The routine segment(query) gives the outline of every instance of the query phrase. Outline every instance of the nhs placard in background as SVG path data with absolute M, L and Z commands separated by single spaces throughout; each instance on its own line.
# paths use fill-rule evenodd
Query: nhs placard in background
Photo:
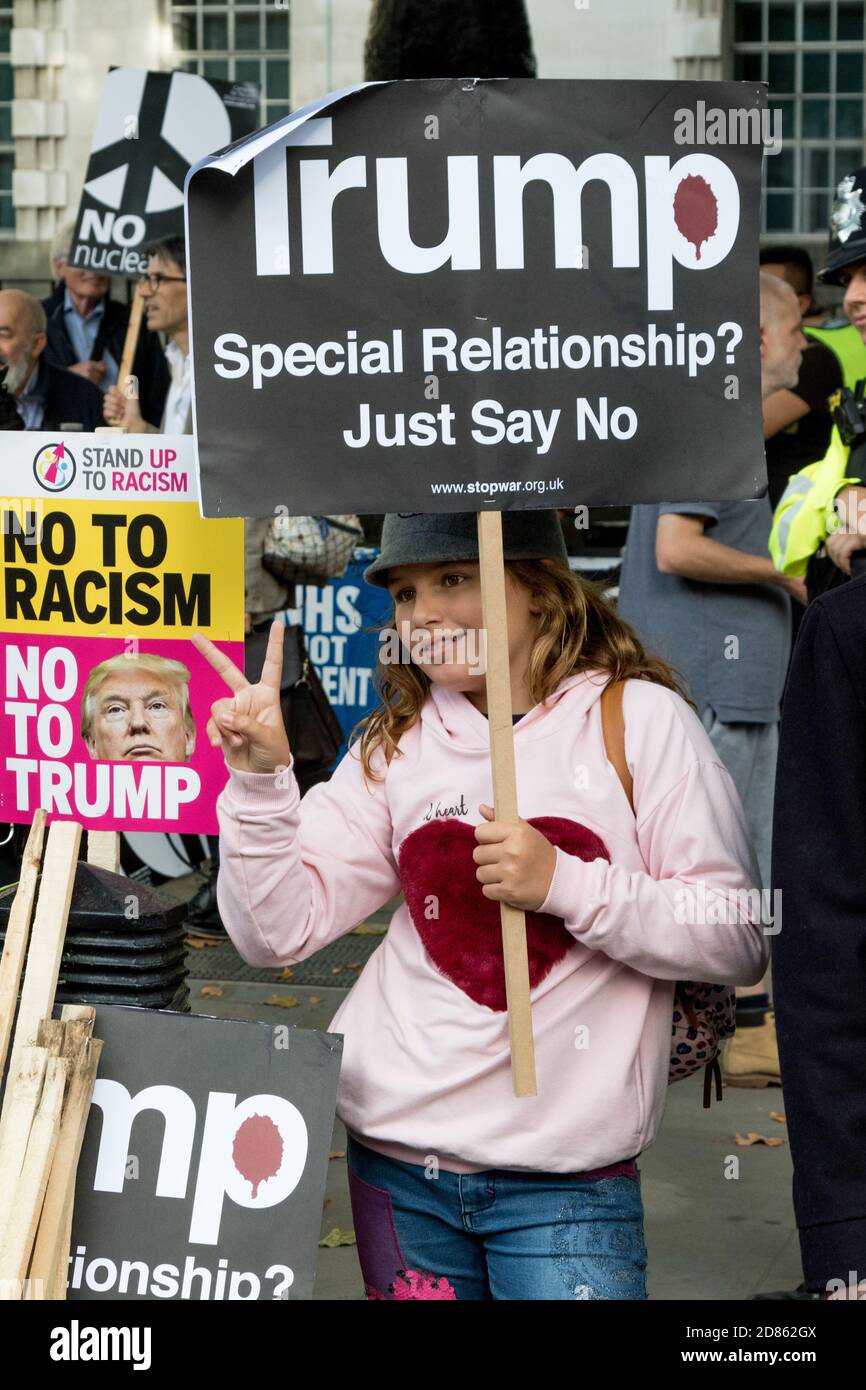
M 375 549 L 359 549 L 343 577 L 322 585 L 296 585 L 296 608 L 288 611 L 288 620 L 303 624 L 307 650 L 345 735 L 337 760 L 345 755 L 349 730 L 378 702 L 372 679 L 376 661 L 379 628 L 391 610 L 392 602 L 387 591 L 368 584 L 363 580 L 363 571 L 378 553 Z

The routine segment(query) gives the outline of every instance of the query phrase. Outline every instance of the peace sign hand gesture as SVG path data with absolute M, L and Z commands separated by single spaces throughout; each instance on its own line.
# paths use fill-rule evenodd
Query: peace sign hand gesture
M 291 756 L 280 704 L 280 687 L 283 660 L 284 624 L 276 619 L 271 627 L 266 655 L 259 682 L 252 685 L 225 654 L 199 632 L 190 638 L 196 649 L 213 667 L 233 692 L 233 698 L 223 698 L 214 702 L 206 730 L 212 746 L 221 746 L 228 765 L 236 770 L 259 773 L 270 773 L 288 765 Z

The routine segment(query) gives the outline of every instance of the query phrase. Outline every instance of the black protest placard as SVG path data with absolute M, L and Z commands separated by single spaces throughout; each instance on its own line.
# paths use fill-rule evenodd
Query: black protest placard
M 217 151 L 255 130 L 258 123 L 259 90 L 255 84 L 222 81 L 184 72 L 155 72 L 117 66 L 109 70 L 102 93 L 75 230 L 70 258 L 72 266 L 134 278 L 148 269 L 140 248 L 152 239 L 184 235 L 183 187 L 188 168 L 208 153 Z
M 104 1045 L 77 1176 L 67 1298 L 76 1299 L 308 1300 L 312 1293 L 342 1046 L 340 1034 L 112 1006 L 99 1006 L 96 1030 Z
M 298 513 L 462 510 L 755 496 L 766 488 L 760 407 L 757 258 L 764 88 L 761 84 L 464 79 L 374 84 L 324 99 L 242 144 L 224 159 L 204 160 L 186 180 L 196 425 L 204 513 L 265 515 L 281 504 Z M 700 110 L 718 113 L 722 123 L 695 120 Z

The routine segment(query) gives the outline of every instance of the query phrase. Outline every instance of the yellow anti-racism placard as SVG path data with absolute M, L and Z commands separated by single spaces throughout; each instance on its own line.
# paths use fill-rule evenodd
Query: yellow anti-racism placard
M 243 640 L 242 521 L 202 519 L 197 503 L 95 503 L 82 500 L 35 505 L 33 499 L 6 499 L 2 511 L 3 563 L 3 627 L 6 632 L 50 630 L 70 635 L 174 637 L 197 630 L 214 639 L 231 631 L 233 640 Z M 229 561 L 234 548 L 236 563 L 220 563 L 220 556 Z
M 136 829 L 214 833 L 218 828 L 214 803 L 226 779 L 224 759 L 204 736 L 211 705 L 226 689 L 189 640 L 194 631 L 205 633 L 241 668 L 243 664 L 244 561 L 242 519 L 203 519 L 198 504 L 191 438 L 129 439 L 107 447 L 103 437 L 78 434 L 63 439 L 24 433 L 5 437 L 3 466 L 0 667 L 3 689 L 0 736 L 0 820 L 28 822 L 39 805 L 54 819 L 74 818 L 90 829 Z

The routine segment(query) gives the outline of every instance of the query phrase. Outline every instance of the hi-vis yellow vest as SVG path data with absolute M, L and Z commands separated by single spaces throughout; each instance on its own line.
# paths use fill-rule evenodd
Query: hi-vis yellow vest
M 808 326 L 802 330 L 806 336 L 829 347 L 837 358 L 842 371 L 844 384 L 849 390 L 853 390 L 857 382 L 866 376 L 866 347 L 857 329 L 851 324 L 837 328 L 820 328 Z
M 862 479 L 845 476 L 850 450 L 842 441 L 838 430 L 834 424 L 828 449 L 823 458 L 805 467 L 792 476 L 774 512 L 769 542 L 769 551 L 775 568 L 787 576 L 800 577 L 805 575 L 809 560 L 823 544 L 829 534 L 839 526 L 839 519 L 834 508 L 834 499 L 841 488 L 851 483 L 859 483 Z

